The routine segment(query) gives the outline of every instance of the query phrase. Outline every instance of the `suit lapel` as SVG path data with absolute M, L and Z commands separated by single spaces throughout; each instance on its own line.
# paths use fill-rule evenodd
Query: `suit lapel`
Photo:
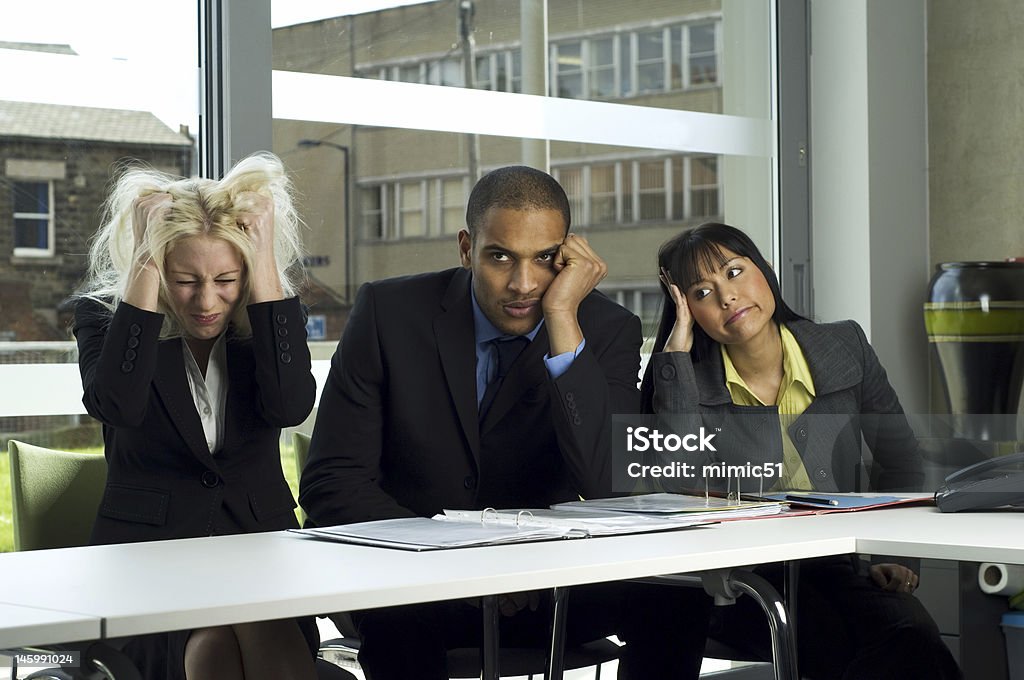
M 201 421 L 197 412 L 185 372 L 182 347 L 179 341 L 159 342 L 157 365 L 154 377 L 154 385 L 163 402 L 169 417 L 192 453 L 207 466 L 215 470 L 219 468 L 209 450 Z
M 434 332 L 439 355 L 450 395 L 455 406 L 458 418 L 475 460 L 479 465 L 480 441 L 477 410 L 475 334 L 469 287 L 470 277 L 468 270 L 461 269 L 455 273 L 441 302 L 442 312 L 434 319 Z
M 542 357 L 548 352 L 549 344 L 545 326 L 543 325 L 535 337 L 516 359 L 497 393 L 491 406 L 479 428 L 481 433 L 488 431 L 494 424 L 500 421 L 528 390 L 535 388 L 546 379 L 547 373 Z
M 810 369 L 816 392 L 818 396 L 851 388 L 860 383 L 863 378 L 863 372 L 861 364 L 838 338 L 832 328 L 805 321 L 796 321 L 786 324 L 801 348 Z

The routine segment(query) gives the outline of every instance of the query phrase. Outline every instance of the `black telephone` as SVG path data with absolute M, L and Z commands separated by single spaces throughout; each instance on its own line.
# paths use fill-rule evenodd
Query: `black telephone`
M 942 512 L 954 512 L 963 510 L 995 508 L 1010 505 L 1024 505 L 1024 452 L 1021 452 L 985 460 L 966 467 L 946 477 L 944 485 L 935 492 L 935 504 Z

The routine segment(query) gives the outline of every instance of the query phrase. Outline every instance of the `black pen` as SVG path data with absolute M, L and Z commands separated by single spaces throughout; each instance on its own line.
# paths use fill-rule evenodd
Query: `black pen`
M 834 506 L 839 506 L 839 501 L 834 499 L 824 498 L 820 497 L 791 494 L 787 494 L 784 499 L 797 502 L 803 502 Z

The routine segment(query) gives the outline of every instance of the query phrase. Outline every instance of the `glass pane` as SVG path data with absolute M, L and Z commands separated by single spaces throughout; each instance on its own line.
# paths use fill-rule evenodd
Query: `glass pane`
M 14 208 L 14 213 L 49 214 L 49 184 L 45 182 L 13 182 Z
M 673 219 L 679 220 L 683 218 L 685 214 L 685 189 L 686 183 L 684 158 L 680 156 L 672 159 L 672 215 Z
M 682 27 L 672 27 L 671 32 L 670 63 L 670 87 L 674 90 L 680 90 L 683 86 L 683 68 Z
M 446 234 L 456 234 L 465 227 L 465 208 L 466 198 L 463 179 L 446 179 L 442 181 L 442 198 L 443 202 L 442 217 L 442 232 Z
M 713 56 L 707 56 L 705 57 L 691 57 L 690 62 L 690 85 L 696 85 L 711 84 L 717 82 L 717 59 Z
M 401 224 L 403 236 L 423 236 L 426 232 L 426 224 L 424 218 L 424 210 L 422 185 L 418 182 L 402 184 L 400 188 L 401 206 Z
M 590 173 L 591 189 L 590 204 L 591 224 L 603 224 L 614 223 L 616 219 L 615 165 L 605 165 L 603 166 L 593 166 Z
M 691 54 L 714 52 L 715 48 L 715 28 L 714 24 L 702 24 L 690 26 L 689 33 L 690 44 L 689 49 Z
M 625 33 L 620 36 L 620 48 L 619 52 L 620 66 L 621 92 L 623 96 L 627 96 L 633 92 L 632 45 L 631 34 Z
M 36 0 L 28 3 L 6 2 L 0 14 L 0 186 L 0 341 L 55 343 L 26 349 L 7 347 L 0 354 L 0 364 L 75 362 L 75 345 L 68 332 L 73 307 L 64 303 L 85 279 L 89 242 L 95 233 L 114 174 L 128 163 L 140 163 L 179 175 L 193 175 L 198 167 L 195 142 L 199 128 L 197 71 L 199 1 L 133 3 L 122 0 L 91 0 L 87 2 Z M 0 418 L 0 432 L 14 433 L 53 428 L 83 428 L 81 441 L 98 446 L 103 443 L 98 428 L 84 415 Z M 0 520 L 0 552 L 6 545 Z M 63 393 L 81 388 L 73 382 Z M 0 413 L 12 412 L 0 402 Z
M 638 59 L 642 61 L 651 60 L 655 59 L 660 60 L 664 59 L 663 46 L 663 31 L 659 30 L 651 32 L 642 32 L 638 34 Z
M 715 133 L 699 131 L 692 136 L 702 148 L 680 148 L 678 129 L 663 130 L 664 147 L 643 148 L 569 137 L 586 126 L 568 120 L 566 136 L 519 136 L 518 102 L 497 94 L 537 89 L 536 78 L 547 81 L 550 95 L 576 99 L 580 107 L 599 99 L 633 107 L 770 117 L 770 100 L 752 102 L 750 92 L 763 93 L 770 79 L 768 0 L 722 3 L 718 0 L 636 0 L 629 3 L 551 1 L 546 18 L 549 39 L 529 61 L 532 69 L 524 74 L 522 52 L 541 28 L 524 24 L 519 0 L 474 0 L 473 46 L 462 44 L 456 2 L 430 1 L 273 27 L 274 69 L 335 76 L 403 69 L 425 80 L 431 63 L 437 76 L 429 93 L 395 83 L 369 83 L 382 89 L 371 105 L 339 97 L 336 111 L 274 120 L 274 149 L 294 167 L 315 252 L 334 252 L 330 262 L 344 262 L 343 248 L 350 249 L 349 270 L 337 269 L 327 284 L 349 306 L 359 285 L 366 281 L 458 266 L 453 236 L 463 225 L 471 173 L 522 162 L 542 167 L 545 157 L 569 194 L 574 221 L 609 265 L 609 279 L 639 309 L 640 293 L 658 290 L 651 263 L 659 245 L 713 210 L 728 212 L 716 162 L 738 164 L 734 176 L 763 186 L 730 194 L 741 208 L 732 212 L 747 229 L 770 233 L 770 164 L 768 155 L 748 157 L 733 153 L 721 162 L 702 144 Z M 463 60 L 466 50 L 472 50 L 478 88 L 471 111 L 463 104 L 446 105 L 433 119 L 432 101 L 445 101 L 459 76 L 444 69 Z M 343 156 L 329 149 L 296 149 L 296 139 L 327 139 L 351 149 L 352 227 L 338 206 Z M 360 188 L 383 185 L 402 193 L 368 206 Z M 539 119 L 550 119 L 564 102 L 530 98 Z M 638 119 L 607 119 L 602 128 L 634 134 Z M 736 89 L 727 97 L 720 68 L 727 56 Z M 413 206 L 403 186 L 422 182 L 427 189 Z M 313 92 L 291 101 L 324 102 L 326 94 Z M 549 154 L 531 155 L 540 139 L 549 139 Z M 728 52 L 719 46 L 730 30 L 739 31 Z M 766 40 L 763 48 L 750 38 L 761 30 Z M 764 215 L 764 224 L 750 224 L 747 215 Z M 291 0 L 273 0 L 275 8 L 295 5 Z M 727 112 L 723 104 L 734 101 L 741 109 Z M 712 159 L 694 163 L 691 179 L 690 157 Z M 327 328 L 343 327 L 343 317 Z
M 14 220 L 15 228 L 15 248 L 40 249 L 45 250 L 49 248 L 48 239 L 48 220 L 42 219 L 23 219 L 19 218 Z
M 582 170 L 578 168 L 560 169 L 558 172 L 558 179 L 560 183 L 565 190 L 570 203 L 570 212 L 574 226 L 579 227 L 584 226 L 587 222 L 583 212 L 582 203 L 583 198 L 582 175 Z

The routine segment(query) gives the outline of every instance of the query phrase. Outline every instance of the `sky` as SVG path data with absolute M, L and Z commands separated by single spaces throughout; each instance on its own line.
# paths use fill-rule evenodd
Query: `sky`
M 152 111 L 174 130 L 181 124 L 196 125 L 198 74 L 196 70 L 196 0 L 0 0 L 0 41 L 69 44 L 81 58 L 0 50 L 0 99 L 43 102 Z M 362 13 L 424 0 L 272 0 L 271 21 L 273 28 L 328 17 Z M 104 83 L 132 83 L 131 88 L 95 87 L 96 81 Z

